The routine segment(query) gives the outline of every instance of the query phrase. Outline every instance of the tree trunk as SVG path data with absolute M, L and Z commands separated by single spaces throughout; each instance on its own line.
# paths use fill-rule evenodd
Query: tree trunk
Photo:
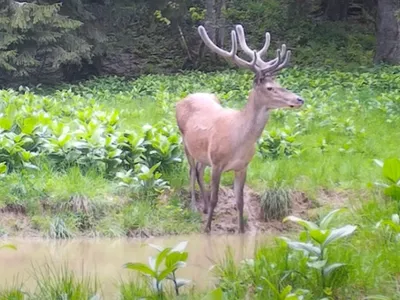
M 205 24 L 205 28 L 211 40 L 215 43 L 216 35 L 216 21 L 215 4 L 216 0 L 206 0 L 206 5 Z
M 378 0 L 377 27 L 377 40 L 376 51 L 374 59 L 374 63 L 379 63 L 400 64 L 400 18 L 399 14 L 400 10 L 400 0 Z
M 224 14 L 224 13 L 226 9 L 226 1 L 224 0 L 217 0 L 216 15 L 217 22 L 218 26 L 217 31 L 217 35 L 216 42 L 217 40 L 217 45 L 221 47 L 224 47 L 225 36 L 225 32 L 226 20 Z

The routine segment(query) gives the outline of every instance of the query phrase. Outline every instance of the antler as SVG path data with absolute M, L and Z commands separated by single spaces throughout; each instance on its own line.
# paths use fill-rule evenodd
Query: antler
M 261 57 L 266 54 L 270 45 L 270 34 L 266 31 L 266 40 L 264 45 L 261 50 L 257 51 L 249 48 L 246 42 L 243 27 L 240 25 L 235 25 L 236 33 L 233 29 L 231 33 L 232 44 L 232 48 L 230 52 L 225 51 L 217 46 L 212 42 L 203 26 L 199 26 L 198 29 L 200 36 L 204 42 L 210 49 L 212 51 L 223 57 L 232 61 L 240 67 L 247 68 L 251 70 L 258 75 L 263 75 L 275 73 L 285 67 L 288 63 L 291 56 L 291 50 L 286 51 L 286 45 L 282 44 L 282 49 L 277 49 L 277 57 L 267 62 L 263 61 Z M 251 62 L 245 61 L 237 56 L 237 42 L 238 38 L 241 49 L 251 58 Z

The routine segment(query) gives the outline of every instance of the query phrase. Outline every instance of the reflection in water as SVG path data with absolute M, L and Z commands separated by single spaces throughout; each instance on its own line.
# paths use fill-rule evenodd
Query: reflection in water
M 0 285 L 4 287 L 5 285 L 10 286 L 18 275 L 18 282 L 24 282 L 25 288 L 31 289 L 35 287 L 32 277 L 33 266 L 42 266 L 47 263 L 65 264 L 78 275 L 82 274 L 96 275 L 101 285 L 104 296 L 113 294 L 117 292 L 115 285 L 121 277 L 126 279 L 133 271 L 123 270 L 122 265 L 127 262 L 142 262 L 147 264 L 149 255 L 154 255 L 158 252 L 146 244 L 151 243 L 163 246 L 173 246 L 182 241 L 188 241 L 187 251 L 189 252 L 187 267 L 177 272 L 180 277 L 192 280 L 198 289 L 207 288 L 212 282 L 212 277 L 208 270 L 214 263 L 222 260 L 228 246 L 232 248 L 236 261 L 253 256 L 254 246 L 258 243 L 266 241 L 267 236 L 232 235 L 228 236 L 206 235 L 192 235 L 188 236 L 179 236 L 143 239 L 77 239 L 66 241 L 31 239 L 17 239 L 8 241 L 17 245 L 18 251 L 6 250 L 0 251 Z M 106 296 L 106 299 L 114 298 Z

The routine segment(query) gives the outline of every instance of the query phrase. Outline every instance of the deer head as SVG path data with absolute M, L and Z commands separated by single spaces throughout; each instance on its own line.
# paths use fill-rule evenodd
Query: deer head
M 280 70 L 287 66 L 291 56 L 291 51 L 286 49 L 286 45 L 284 43 L 281 48 L 277 50 L 277 54 L 275 58 L 266 62 L 262 58 L 267 52 L 270 45 L 270 34 L 266 32 L 266 38 L 264 46 L 258 51 L 250 49 L 246 43 L 244 31 L 242 25 L 236 25 L 234 30 L 231 31 L 232 47 L 230 52 L 221 49 L 212 42 L 203 26 L 198 26 L 198 31 L 203 41 L 210 50 L 230 61 L 242 68 L 250 70 L 254 73 L 253 90 L 254 101 L 258 104 L 270 109 L 295 107 L 299 107 L 304 104 L 304 100 L 296 94 L 282 87 L 275 81 L 275 77 Z M 251 58 L 249 62 L 237 56 L 238 44 L 238 40 L 242 51 Z

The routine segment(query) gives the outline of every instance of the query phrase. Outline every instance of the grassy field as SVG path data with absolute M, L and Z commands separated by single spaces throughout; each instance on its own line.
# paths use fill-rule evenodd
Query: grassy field
M 84 235 L 110 237 L 180 234 L 202 231 L 201 215 L 187 209 L 188 203 L 181 190 L 188 188 L 188 171 L 174 117 L 174 103 L 191 92 L 207 91 L 216 93 L 224 106 L 239 108 L 244 105 L 251 83 L 251 75 L 243 73 L 226 72 L 213 74 L 191 73 L 168 76 L 145 76 L 133 81 L 105 78 L 54 88 L 37 87 L 33 89 L 0 90 L 0 162 L 1 213 L 0 234 L 16 235 L 20 234 L 64 238 Z M 332 195 L 323 202 L 336 201 L 336 205 L 348 206 L 348 210 L 334 215 L 331 223 L 320 221 L 329 210 L 322 210 L 313 219 L 319 226 L 302 222 L 305 228 L 298 237 L 298 243 L 278 240 L 276 244 L 259 246 L 251 263 L 237 265 L 228 256 L 214 271 L 220 280 L 210 299 L 245 299 L 246 295 L 252 299 L 301 299 L 302 288 L 307 291 L 304 299 L 376 299 L 363 297 L 380 294 L 396 300 L 399 296 L 399 233 L 398 208 L 400 171 L 399 152 L 400 130 L 400 68 L 386 68 L 346 72 L 311 69 L 293 69 L 285 71 L 279 79 L 282 85 L 301 95 L 307 102 L 301 110 L 275 110 L 257 147 L 257 154 L 249 167 L 247 185 L 261 195 L 273 189 L 301 191 L 316 203 L 321 202 L 321 195 Z M 132 299 L 133 295 L 155 295 L 143 284 L 126 283 L 121 289 L 124 299 Z M 232 174 L 223 174 L 222 185 L 232 185 Z M 283 295 L 290 285 L 297 294 L 291 297 Z M 195 292 L 180 298 L 203 298 Z M 71 296 L 67 299 L 89 299 L 89 296 Z M 336 236 L 328 239 L 336 243 L 324 242 L 332 233 Z M 385 161 L 383 168 L 373 160 Z M 3 296 L 0 292 L 0 299 L 21 299 Z M 383 182 L 389 186 L 377 186 L 375 182 Z M 342 241 L 335 240 L 350 236 Z

